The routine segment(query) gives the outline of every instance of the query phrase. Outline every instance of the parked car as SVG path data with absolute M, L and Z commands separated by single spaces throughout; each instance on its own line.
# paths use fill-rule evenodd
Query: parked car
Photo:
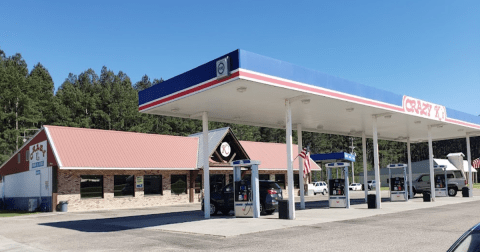
M 471 228 L 467 231 L 449 248 L 447 252 L 475 252 L 480 251 L 480 223 L 478 223 L 478 224 Z
M 358 190 L 362 190 L 362 185 L 359 183 L 352 183 L 351 185 L 350 183 L 349 190 L 357 191 Z
M 260 180 L 259 183 L 260 192 L 259 190 L 260 200 L 260 214 L 272 214 L 278 207 L 278 200 L 283 200 L 282 190 L 278 184 L 273 181 L 265 180 Z M 210 215 L 216 215 L 219 211 L 226 215 L 232 210 L 234 210 L 234 192 L 233 183 L 229 183 L 220 190 L 216 192 L 212 192 L 210 196 Z M 202 198 L 201 209 L 204 212 L 204 201 Z M 246 180 L 246 183 L 250 190 L 250 180 Z
M 318 193 L 322 193 L 322 195 L 324 195 L 328 193 L 328 186 L 326 182 L 323 181 L 313 182 L 313 191 L 315 196 Z
M 369 180 L 371 181 L 367 181 L 368 186 L 368 190 L 369 190 L 373 189 L 376 185 L 375 180 Z
M 462 188 L 466 186 L 467 182 L 465 178 L 464 173 L 460 170 L 448 170 L 447 173 L 448 195 L 454 197 L 452 196 L 456 196 L 457 192 L 462 190 Z M 430 178 L 430 174 L 422 174 L 412 181 L 413 191 L 413 196 L 418 193 L 422 193 L 425 191 L 430 191 L 431 189 Z M 442 175 L 445 173 L 435 173 L 435 176 Z M 407 184 L 408 187 L 408 181 Z

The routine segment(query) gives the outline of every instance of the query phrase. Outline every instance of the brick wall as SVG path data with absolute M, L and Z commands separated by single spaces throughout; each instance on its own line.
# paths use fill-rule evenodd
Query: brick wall
M 68 211 L 82 211 L 106 209 L 136 208 L 188 203 L 189 198 L 187 193 L 177 195 L 171 193 L 170 183 L 171 179 L 171 175 L 187 175 L 187 192 L 188 192 L 189 171 L 159 170 L 58 170 L 58 189 L 57 204 L 61 201 L 68 201 Z M 114 197 L 114 175 L 133 175 L 137 176 L 154 175 L 162 175 L 163 195 L 144 195 L 144 188 L 135 188 L 134 196 Z M 80 194 L 80 175 L 103 175 L 104 198 L 93 198 L 81 199 Z
M 164 205 L 183 204 L 189 203 L 190 171 L 182 170 L 177 171 L 173 170 L 64 170 L 58 169 L 58 195 L 55 205 L 62 201 L 68 201 L 68 211 L 79 211 L 98 210 L 147 207 L 151 207 Z M 162 175 L 163 195 L 144 195 L 144 188 L 135 188 L 134 196 L 114 197 L 114 175 L 132 175 L 136 176 L 155 175 Z M 103 175 L 103 186 L 104 198 L 93 198 L 81 199 L 80 194 L 80 185 L 81 175 Z M 186 175 L 187 179 L 187 193 L 176 195 L 171 193 L 171 175 Z M 284 174 L 287 181 L 287 171 L 259 171 L 260 174 L 270 174 L 270 180 L 275 180 L 275 174 Z M 220 170 L 214 170 L 210 169 L 210 174 L 225 174 L 226 184 L 230 183 L 228 174 L 232 174 L 232 171 Z M 201 194 L 197 193 L 194 196 L 194 202 L 201 202 Z M 284 199 L 288 198 L 288 184 L 287 189 L 283 189 Z M 202 176 L 202 186 L 203 184 L 203 171 L 199 171 Z M 298 189 L 294 189 L 295 195 L 298 195 Z

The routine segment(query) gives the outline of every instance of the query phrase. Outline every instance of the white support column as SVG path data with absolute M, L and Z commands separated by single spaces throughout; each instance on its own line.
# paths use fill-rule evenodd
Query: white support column
M 409 193 L 409 198 L 413 199 L 413 194 L 412 179 L 412 175 L 411 158 L 411 145 L 409 137 L 407 140 L 407 149 L 408 167 L 408 175 Z
M 350 183 L 355 183 L 354 176 L 354 162 L 351 162 L 352 170 L 352 182 Z
M 376 209 L 380 209 L 381 207 L 381 194 L 380 189 L 381 185 L 380 176 L 379 159 L 378 146 L 377 123 L 377 117 L 373 116 L 372 122 L 373 126 L 373 138 L 374 158 L 374 164 L 375 178 L 376 198 Z
M 299 165 L 299 185 L 301 202 L 300 207 L 303 211 L 305 208 L 305 201 L 304 194 L 305 196 L 304 185 L 304 180 L 303 163 L 303 159 L 299 158 L 298 157 Z M 302 125 L 297 123 L 298 148 L 298 153 L 300 154 L 302 150 L 303 143 L 302 134 Z
M 294 186 L 293 177 L 292 144 L 292 129 L 291 112 L 290 101 L 286 99 L 285 103 L 286 109 L 286 134 L 287 156 L 287 165 L 288 187 L 288 193 L 289 197 L 288 201 L 289 211 L 289 219 L 295 219 L 295 211 L 294 192 L 293 188 Z
M 472 171 L 472 165 L 471 154 L 470 137 L 468 134 L 466 137 L 467 152 L 468 168 L 468 175 L 469 193 L 469 197 L 473 197 L 473 190 Z
M 431 126 L 428 126 L 428 137 L 429 155 L 429 162 L 430 180 L 430 184 L 431 200 L 434 201 L 435 201 L 435 195 L 434 178 L 434 173 L 433 154 L 433 146 L 432 141 Z
M 366 143 L 366 139 L 365 132 L 362 132 L 362 145 L 363 159 L 363 163 L 364 181 L 363 181 L 365 192 L 365 201 L 367 204 L 368 198 L 368 182 L 367 163 L 367 156 Z
M 204 211 L 205 217 L 206 219 L 210 218 L 210 192 L 209 171 L 209 161 L 208 140 L 208 117 L 207 112 L 203 112 L 202 116 L 203 136 L 203 153 L 204 183 Z

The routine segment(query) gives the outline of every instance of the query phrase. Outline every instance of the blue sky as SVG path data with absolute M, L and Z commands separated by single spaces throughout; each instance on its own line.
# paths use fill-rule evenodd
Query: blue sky
M 408 95 L 476 115 L 480 113 L 480 1 L 464 1 L 230 1 L 122 1 L 0 1 L 0 48 L 10 55 L 20 52 L 31 68 L 38 62 L 42 63 L 52 75 L 56 89 L 61 85 L 70 72 L 78 75 L 90 67 L 98 73 L 104 65 L 115 72 L 122 71 L 128 74 L 135 84 L 145 73 L 151 78 L 170 78 L 224 54 L 239 48 L 403 95 Z

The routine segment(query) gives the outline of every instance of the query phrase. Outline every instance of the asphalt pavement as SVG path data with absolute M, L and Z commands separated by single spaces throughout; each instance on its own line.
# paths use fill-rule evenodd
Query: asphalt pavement
M 418 197 L 408 202 L 384 202 L 381 209 L 368 209 L 366 204 L 362 202 L 363 192 L 353 192 L 352 196 L 359 202 L 348 209 L 328 209 L 325 205 L 327 197 L 319 195 L 307 197 L 307 209 L 296 211 L 296 220 L 279 220 L 277 214 L 262 217 L 258 219 L 238 219 L 231 216 L 215 216 L 208 220 L 204 220 L 199 204 L 191 204 L 150 208 L 68 213 L 42 213 L 34 215 L 4 218 L 0 219 L 0 251 L 200 251 L 269 251 L 273 250 L 282 251 L 300 250 L 305 251 L 445 251 L 466 230 L 480 221 L 480 217 L 477 210 L 480 206 L 480 197 L 464 198 L 460 196 L 445 198 L 439 198 L 434 202 L 424 202 Z M 480 191 L 475 191 L 474 195 L 480 195 Z M 388 196 L 388 192 L 383 192 L 382 196 Z

